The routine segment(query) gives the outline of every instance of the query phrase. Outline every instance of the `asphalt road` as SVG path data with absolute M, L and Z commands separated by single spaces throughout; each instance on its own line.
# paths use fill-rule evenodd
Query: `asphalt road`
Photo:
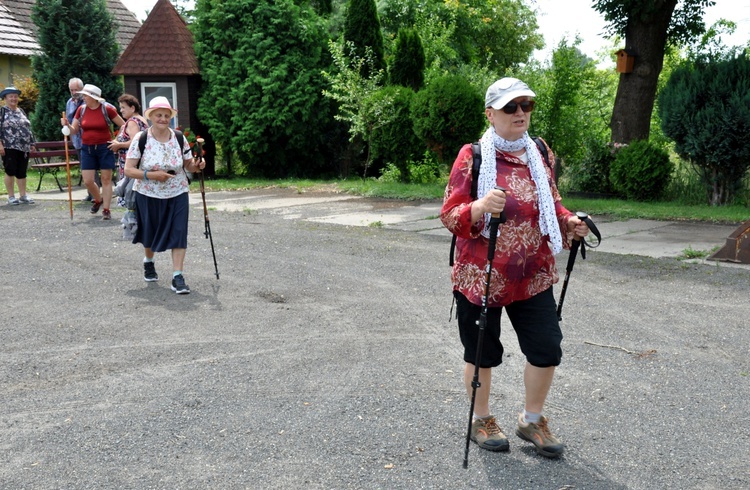
M 563 358 L 546 408 L 553 429 L 568 447 L 560 460 L 546 460 L 513 434 L 516 415 L 522 407 L 522 359 L 511 329 L 502 333 L 508 355 L 494 376 L 492 405 L 512 444 L 510 453 L 489 453 L 472 444 L 468 471 L 462 466 L 469 403 L 463 390 L 461 351 L 455 322 L 450 322 L 449 236 L 378 226 L 353 226 L 304 218 L 307 208 L 245 208 L 226 212 L 213 207 L 209 214 L 221 279 L 217 280 L 199 205 L 193 210 L 185 272 L 192 294 L 178 297 L 169 288 L 169 254 L 157 254 L 158 283 L 142 281 L 142 249 L 121 239 L 116 208 L 111 223 L 90 216 L 85 205 L 77 204 L 72 222 L 65 201 L 38 201 L 36 205 L 0 208 L 3 251 L 1 293 L 4 303 L 0 325 L 0 489 L 245 489 L 268 488 L 343 489 L 750 489 L 750 467 L 747 462 L 750 434 L 750 332 L 750 270 L 599 251 L 576 263 L 565 300 Z M 564 268 L 566 251 L 557 260 Z

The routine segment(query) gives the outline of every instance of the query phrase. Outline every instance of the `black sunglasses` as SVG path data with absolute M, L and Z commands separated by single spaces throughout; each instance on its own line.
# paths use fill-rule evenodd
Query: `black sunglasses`
M 532 112 L 535 106 L 535 101 L 530 100 L 528 101 L 523 101 L 519 103 L 512 101 L 505 105 L 501 110 L 506 114 L 513 114 L 516 112 L 519 105 L 524 113 Z

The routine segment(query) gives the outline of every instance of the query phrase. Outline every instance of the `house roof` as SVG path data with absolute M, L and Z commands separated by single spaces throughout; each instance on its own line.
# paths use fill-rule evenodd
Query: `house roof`
M 32 33 L 19 23 L 6 6 L 0 3 L 0 54 L 25 57 L 29 57 L 39 51 L 40 47 Z
M 118 0 L 107 0 L 107 7 L 117 26 L 116 39 L 119 45 L 121 52 L 127 47 L 140 27 L 140 22 L 134 14 L 126 8 L 122 1 Z M 26 33 L 27 36 L 31 36 L 36 45 L 35 49 L 39 49 L 36 39 L 37 28 L 31 18 L 32 10 L 36 0 L 0 0 L 0 6 L 5 6 L 10 14 Z M 8 28 L 2 20 L 3 13 L 0 11 L 0 35 L 3 35 Z M 32 54 L 19 54 L 22 56 L 29 56 Z M 7 53 L 0 51 L 3 54 L 18 54 L 16 53 Z
M 194 49 L 192 34 L 184 21 L 169 0 L 158 0 L 145 21 L 111 72 L 116 75 L 135 75 L 158 76 L 165 75 L 172 76 L 179 75 L 188 76 L 200 73 Z

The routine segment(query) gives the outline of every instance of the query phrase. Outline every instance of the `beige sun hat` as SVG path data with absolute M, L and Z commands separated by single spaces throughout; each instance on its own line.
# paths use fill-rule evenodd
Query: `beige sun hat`
M 102 103 L 106 100 L 101 97 L 101 92 L 100 88 L 94 85 L 90 84 L 86 84 L 78 93 L 82 95 L 86 95 L 91 97 L 101 103 Z

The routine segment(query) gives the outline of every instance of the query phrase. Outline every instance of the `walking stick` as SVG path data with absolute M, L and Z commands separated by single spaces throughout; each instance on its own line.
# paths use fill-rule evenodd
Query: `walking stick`
M 202 169 L 200 172 L 200 189 L 203 203 L 205 227 L 204 236 L 210 240 L 211 247 L 214 265 L 215 267 L 215 274 L 218 281 L 219 277 L 219 274 L 210 226 L 205 196 L 204 175 Z M 203 154 L 202 145 L 204 142 L 204 138 L 197 138 L 196 141 L 198 148 L 198 155 L 199 159 L 203 160 Z
M 71 173 L 69 156 L 68 141 L 68 137 L 70 133 L 70 130 L 68 126 L 63 126 L 62 131 L 64 136 L 66 167 L 67 181 L 69 202 L 70 216 L 71 222 L 73 219 L 73 205 L 72 198 L 71 177 Z M 66 118 L 65 112 L 62 112 L 62 117 Z
M 477 322 L 479 329 L 474 373 L 472 381 L 472 394 L 469 413 L 468 427 L 467 431 L 463 467 L 468 469 L 468 459 L 470 443 L 470 439 L 476 396 L 477 388 L 481 386 L 479 379 L 479 364 L 480 364 L 487 318 L 488 307 L 487 306 L 490 290 L 490 284 L 492 264 L 494 257 L 499 224 L 506 222 L 506 217 L 504 212 L 497 214 L 492 214 L 490 221 L 488 252 L 487 261 L 485 269 L 485 291 L 482 302 L 482 308 L 479 319 Z M 495 188 L 504 191 L 500 186 Z
M 586 259 L 585 250 L 586 245 L 592 248 L 598 247 L 601 242 L 601 236 L 599 231 L 593 222 L 587 214 L 583 212 L 576 212 L 577 217 L 586 223 L 592 233 L 596 236 L 598 241 L 596 245 L 592 245 L 585 241 L 584 237 L 575 237 L 571 246 L 568 260 L 566 268 L 566 273 L 557 309 L 558 322 L 563 320 L 561 314 L 569 280 L 577 255 L 578 250 L 580 246 L 582 259 Z

